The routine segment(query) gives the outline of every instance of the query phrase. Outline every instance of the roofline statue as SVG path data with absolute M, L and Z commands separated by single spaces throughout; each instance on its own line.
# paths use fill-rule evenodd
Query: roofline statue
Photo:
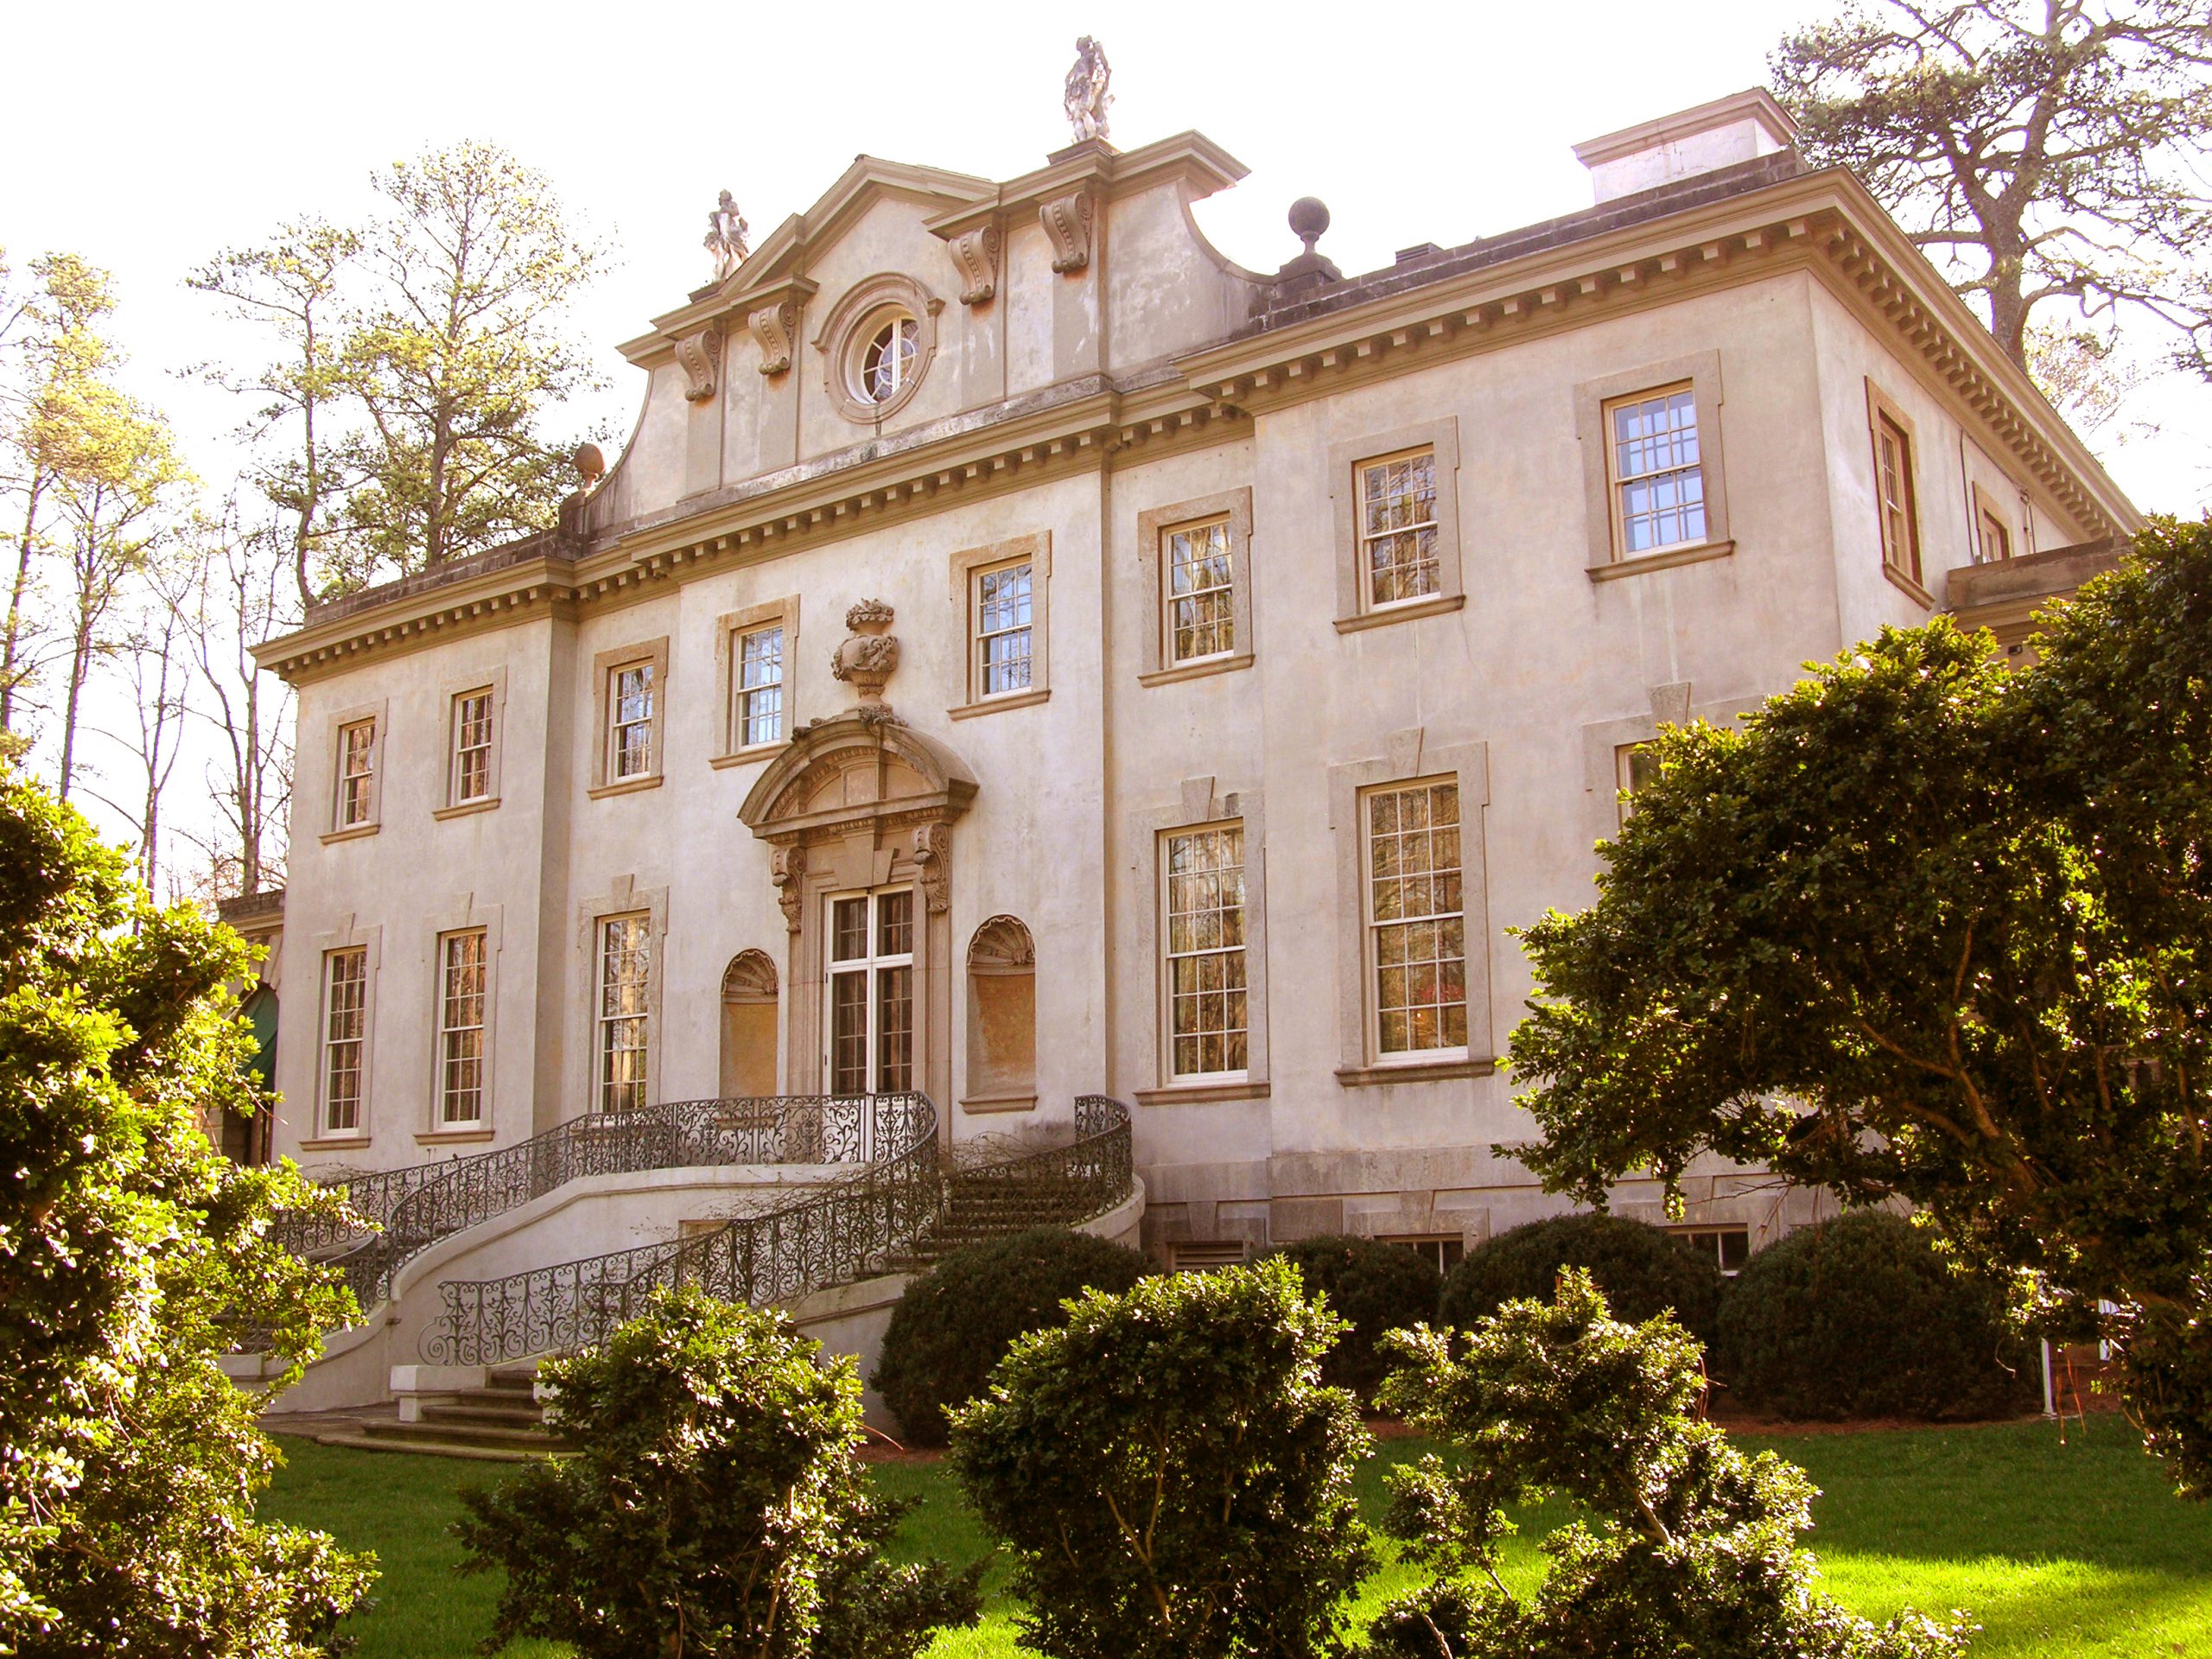
M 1091 140 L 1106 141 L 1109 134 L 1108 108 L 1112 101 L 1109 90 L 1111 69 L 1103 48 L 1093 36 L 1084 35 L 1076 42 L 1077 59 L 1065 78 L 1065 110 L 1077 143 Z
M 709 213 L 709 229 L 702 244 L 713 260 L 713 282 L 719 283 L 734 273 L 748 254 L 748 227 L 728 189 L 721 191 L 718 207 Z

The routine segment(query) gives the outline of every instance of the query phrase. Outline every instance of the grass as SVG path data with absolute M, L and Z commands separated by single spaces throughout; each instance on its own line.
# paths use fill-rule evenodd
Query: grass
M 1880 1619 L 1909 1605 L 1933 1612 L 1964 1607 L 1983 1629 L 1971 1649 L 1976 1659 L 2027 1655 L 2212 1659 L 2212 1510 L 2176 1500 L 2125 1424 L 2108 1415 L 2059 1427 L 2042 1423 L 1742 1440 L 1748 1447 L 1775 1450 L 1806 1468 L 1822 1490 L 1809 1545 L 1819 1555 L 1828 1589 L 1854 1611 Z M 458 1487 L 499 1478 L 499 1466 L 330 1448 L 285 1440 L 287 1459 L 264 1506 L 268 1514 L 332 1531 L 347 1547 L 376 1548 L 385 1569 L 375 1608 L 348 1624 L 360 1639 L 359 1659 L 462 1659 L 487 1632 L 499 1588 L 496 1577 L 457 1578 L 460 1550 L 443 1529 L 459 1511 Z M 901 1551 L 973 1560 L 990 1548 L 947 1472 L 938 1464 L 892 1464 L 873 1471 L 886 1491 L 920 1500 L 899 1537 Z M 1014 1625 L 1003 1561 L 993 1565 L 983 1624 L 939 1637 L 929 1659 L 1015 1659 Z M 1509 1583 L 1525 1589 L 1542 1567 L 1533 1541 L 1565 1513 L 1548 1508 L 1526 1517 L 1504 1567 Z M 1360 1491 L 1371 1519 L 1380 1511 L 1384 1468 L 1420 1448 L 1402 1440 L 1386 1444 L 1361 1471 Z M 1390 1566 L 1367 1584 L 1355 1612 L 1360 1619 L 1414 1580 L 1412 1573 Z M 566 1649 L 540 1643 L 508 1647 L 503 1659 L 554 1659 Z

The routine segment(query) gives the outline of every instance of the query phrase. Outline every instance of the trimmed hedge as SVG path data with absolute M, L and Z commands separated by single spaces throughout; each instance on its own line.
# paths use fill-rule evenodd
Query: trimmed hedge
M 1285 1256 L 1300 1268 L 1308 1294 L 1325 1294 L 1330 1308 L 1352 1325 L 1324 1359 L 1324 1383 L 1351 1389 L 1364 1401 L 1370 1399 L 1392 1365 L 1376 1349 L 1383 1334 L 1432 1319 L 1443 1281 L 1434 1266 L 1414 1249 L 1366 1238 L 1334 1234 L 1287 1243 L 1271 1254 Z
M 1065 1227 L 1044 1226 L 951 1251 L 908 1288 L 894 1308 L 871 1382 L 895 1415 L 909 1444 L 943 1446 L 948 1439 L 946 1409 L 976 1397 L 1016 1336 L 1064 1322 L 1062 1301 L 1094 1287 L 1118 1294 L 1131 1288 L 1150 1267 L 1143 1254 Z
M 2000 1292 L 1986 1282 L 1953 1272 L 1921 1229 L 1889 1212 L 1863 1211 L 1794 1232 L 1751 1258 L 1730 1289 L 1720 1313 L 1718 1348 L 1721 1369 L 1738 1404 L 1787 1418 L 1834 1420 L 1892 1415 L 1943 1421 L 2010 1415 L 2032 1407 L 2040 1393 L 2031 1344 L 2005 1325 Z
M 1589 1271 L 1620 1321 L 1635 1325 L 1670 1309 L 1679 1324 L 1711 1345 L 1723 1281 L 1714 1258 L 1649 1224 L 1594 1213 L 1558 1217 L 1512 1228 L 1470 1253 L 1446 1280 L 1440 1303 L 1440 1316 L 1446 1325 L 1466 1329 L 1514 1298 L 1551 1301 L 1561 1268 L 1577 1266 Z

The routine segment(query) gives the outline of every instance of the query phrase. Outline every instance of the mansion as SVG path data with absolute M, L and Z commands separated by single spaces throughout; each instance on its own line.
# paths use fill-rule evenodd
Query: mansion
M 285 1013 L 271 1148 L 316 1175 L 390 1171 L 512 1146 L 582 1117 L 677 1101 L 922 1095 L 947 1149 L 1067 1135 L 1079 1096 L 1126 1103 L 1146 1246 L 1165 1262 L 1205 1266 L 1323 1232 L 1403 1240 L 1446 1265 L 1490 1234 L 1561 1208 L 1506 1151 L 1531 1131 L 1499 1056 L 1533 987 L 1512 930 L 1583 904 L 1643 772 L 1637 750 L 1667 722 L 1730 721 L 1859 639 L 1948 609 L 2018 645 L 2034 606 L 2108 564 L 2136 510 L 1857 179 L 1801 161 L 1783 111 L 1750 92 L 1581 144 L 1595 205 L 1346 276 L 1325 256 L 1321 203 L 1290 207 L 1302 251 L 1272 274 L 1243 269 L 1209 245 L 1191 210 L 1245 169 L 1195 131 L 1125 150 L 1093 137 L 1006 181 L 861 156 L 823 194 L 622 346 L 644 387 L 637 427 L 611 467 L 588 446 L 558 529 L 323 605 L 257 654 L 299 694 L 289 884 L 266 975 Z M 1726 1262 L 1814 1213 L 1817 1197 L 1710 1160 L 1691 1171 L 1688 1226 Z M 626 1245 L 713 1217 L 690 1197 L 613 1236 Z M 548 1224 L 531 1249 L 549 1261 L 608 1247 Z M 1658 1219 L 1656 1188 L 1629 1184 L 1620 1207 Z

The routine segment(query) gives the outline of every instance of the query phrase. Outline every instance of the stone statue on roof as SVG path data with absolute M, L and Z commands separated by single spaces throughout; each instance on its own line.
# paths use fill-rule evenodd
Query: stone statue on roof
M 718 207 L 709 213 L 709 228 L 702 244 L 713 260 L 713 280 L 718 283 L 734 274 L 748 253 L 747 226 L 729 189 L 721 191 Z
M 1108 90 L 1111 70 L 1102 47 L 1094 38 L 1085 35 L 1077 41 L 1077 59 L 1067 75 L 1065 90 L 1065 109 L 1077 142 L 1108 138 L 1108 109 L 1112 100 Z

